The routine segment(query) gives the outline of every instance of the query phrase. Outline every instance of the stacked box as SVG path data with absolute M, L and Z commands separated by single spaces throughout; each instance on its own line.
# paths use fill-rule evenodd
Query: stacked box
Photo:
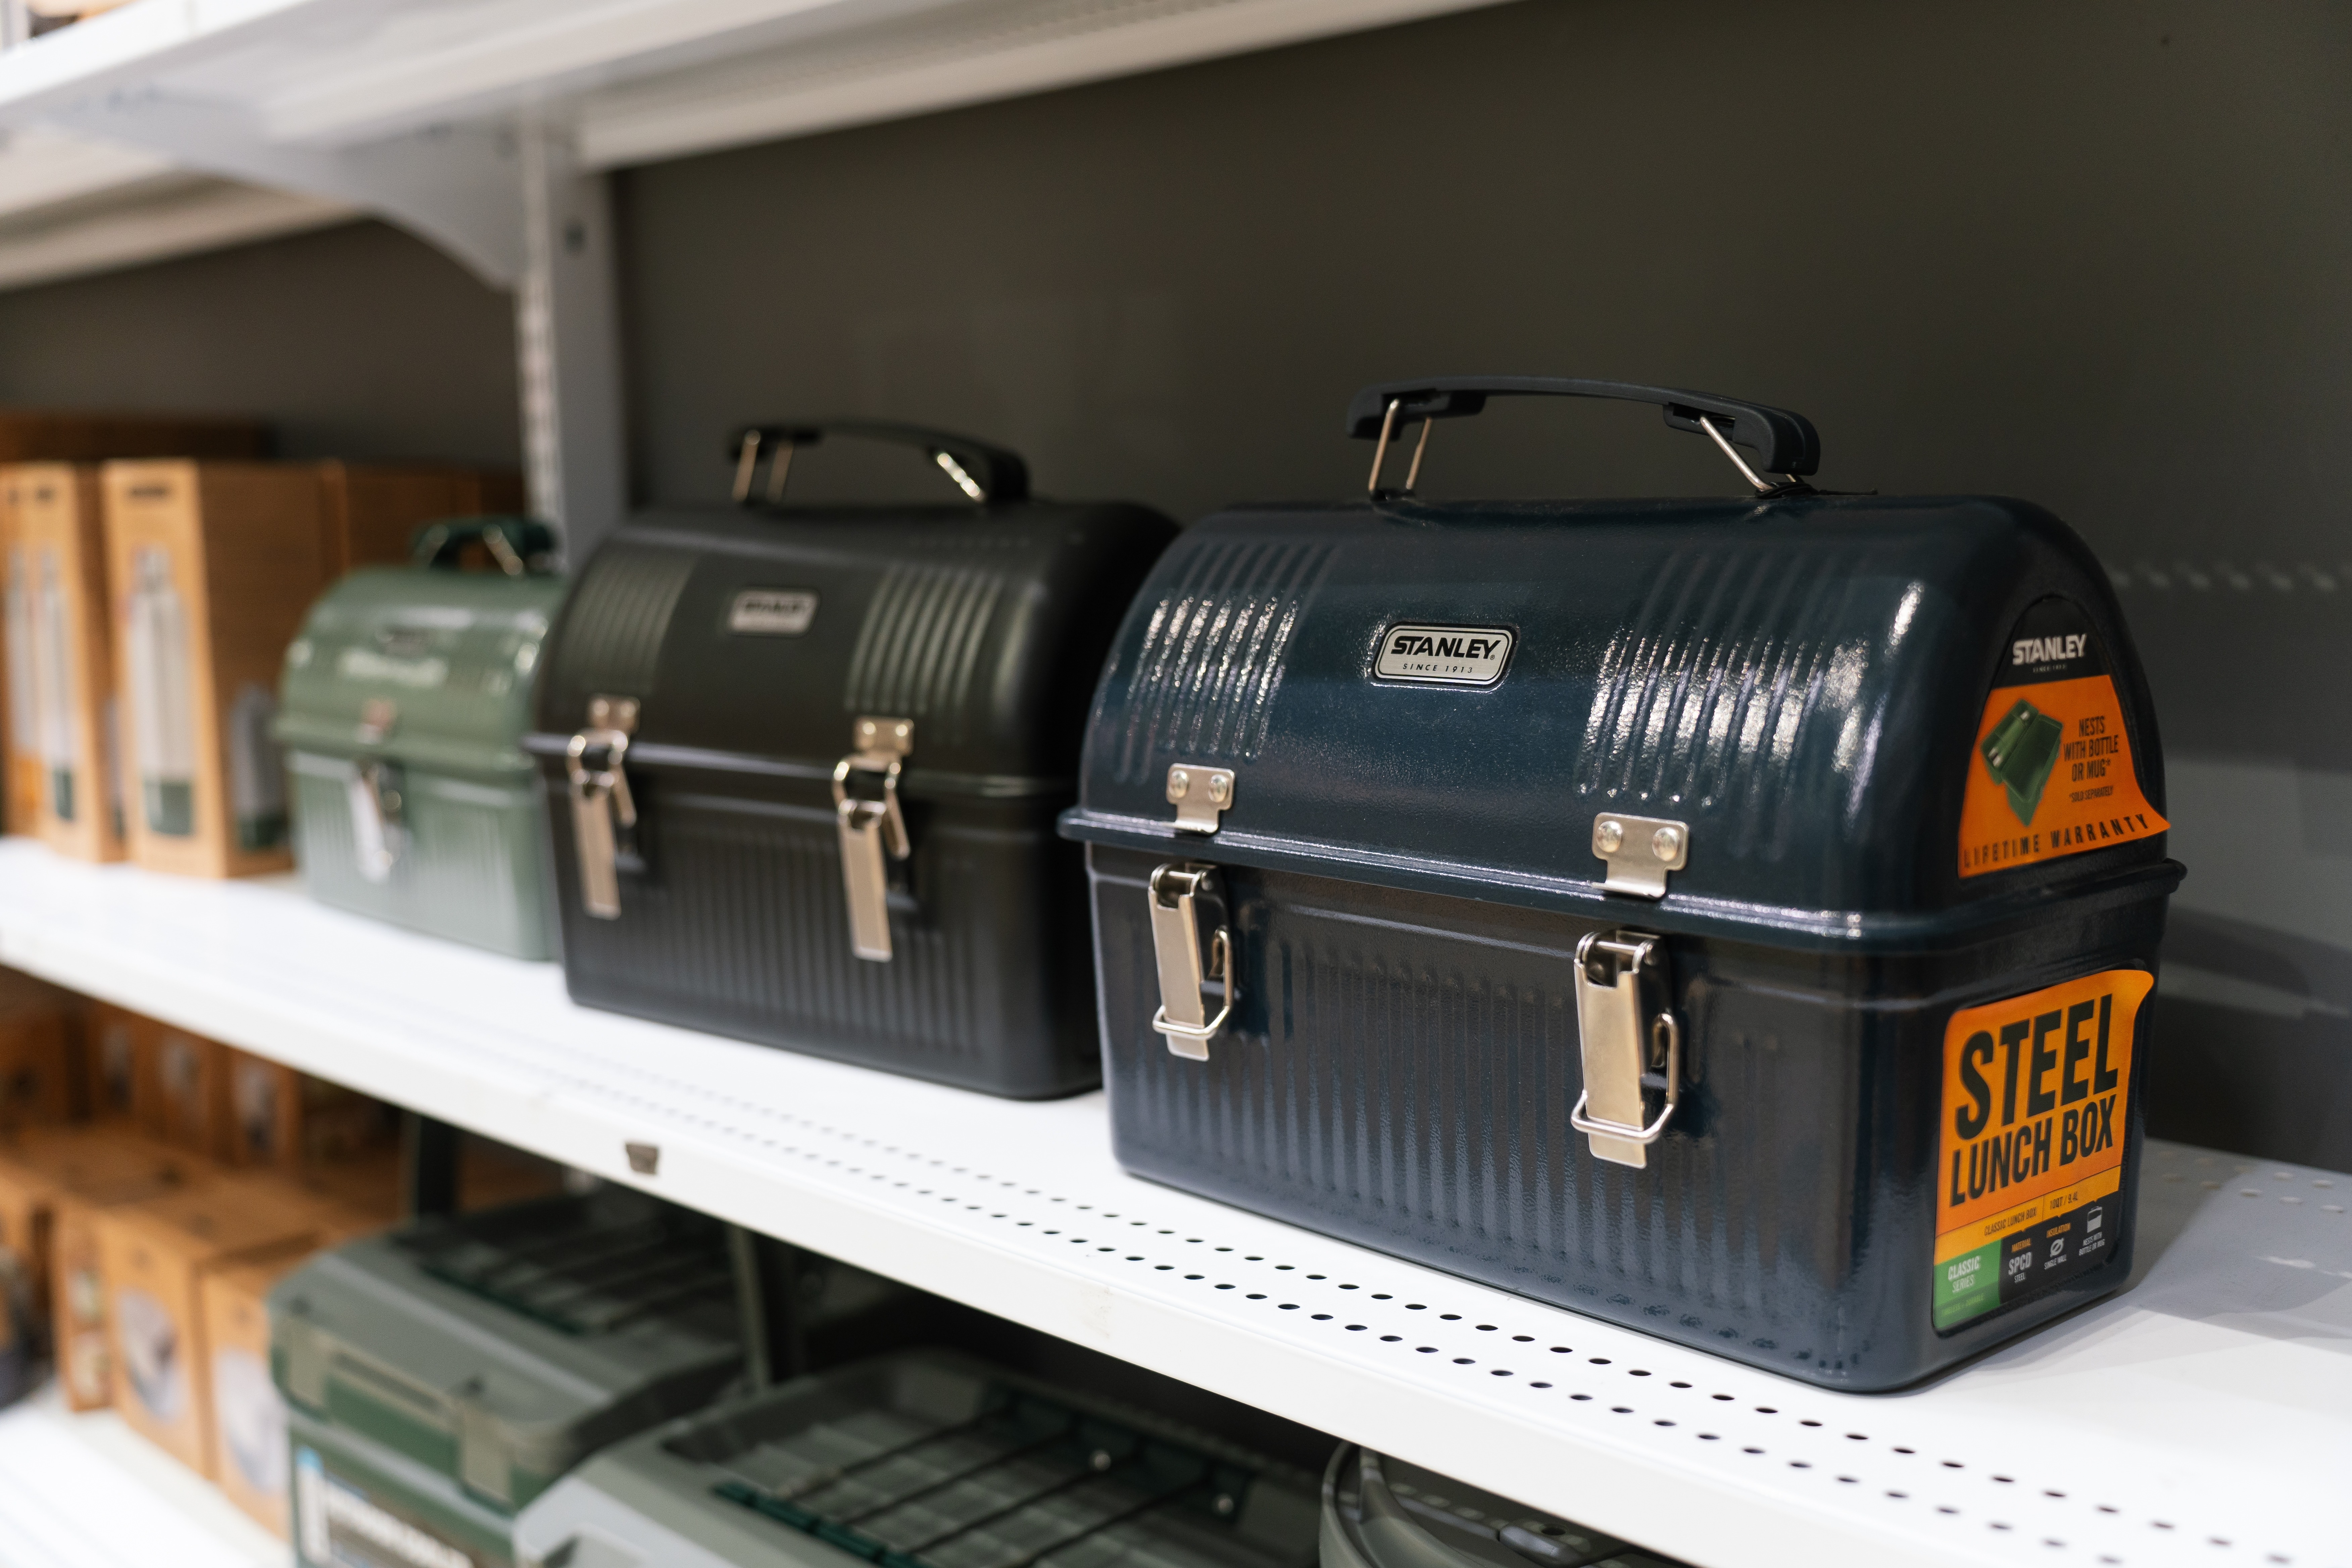
M 289 1406 L 297 1561 L 314 1568 L 348 1561 L 336 1542 L 400 1542 L 394 1554 L 406 1561 L 509 1564 L 513 1513 L 593 1449 L 701 1404 L 741 1369 L 734 1290 L 723 1226 L 629 1191 L 607 1189 L 455 1218 L 425 1219 L 314 1258 L 270 1292 L 274 1376 Z
M 71 1057 L 75 998 L 53 986 L 16 971 L 0 969 L 0 1133 L 20 1126 L 64 1123 L 71 1114 L 73 1096 Z
M 126 1423 L 192 1468 L 208 1475 L 214 1471 L 210 1365 L 205 1353 L 203 1293 L 207 1278 L 234 1266 L 275 1257 L 299 1258 L 339 1238 L 373 1226 L 373 1217 L 353 1215 L 267 1178 L 223 1176 L 171 1195 L 106 1210 L 96 1225 L 107 1301 L 113 1403 Z
M 58 852 L 96 862 L 121 859 L 123 850 L 119 744 L 100 490 L 95 466 L 45 462 L 0 468 L 9 522 L 8 568 L 12 593 L 21 579 L 30 665 L 31 738 L 39 763 L 37 797 L 32 801 L 32 830 Z
M 461 469 L 390 469 L 345 465 L 152 461 L 109 464 L 104 475 L 108 568 L 115 596 L 116 651 L 123 698 L 127 843 L 131 859 L 152 868 L 214 877 L 274 871 L 289 866 L 286 781 L 272 730 L 278 665 L 309 605 L 333 577 L 353 564 L 404 558 L 410 532 L 456 506 L 469 512 L 510 492 L 510 479 Z
M 110 1360 L 97 1228 L 100 1216 L 114 1208 L 193 1189 L 209 1178 L 206 1167 L 119 1128 L 33 1129 L 0 1147 L 0 1247 L 14 1256 L 27 1277 L 38 1332 L 55 1358 L 66 1403 L 77 1411 L 102 1407 L 110 1401 Z
M 38 694 L 37 575 L 15 537 L 19 498 L 46 483 L 56 492 L 44 506 L 50 513 L 65 508 L 96 522 L 89 488 L 96 470 L 87 466 L 107 458 L 173 455 L 249 459 L 266 455 L 269 443 L 268 426 L 247 420 L 11 410 L 0 412 L 0 585 L 5 587 L 5 641 L 0 643 L 0 747 L 7 760 L 0 795 L 5 795 L 6 831 L 42 836 L 48 771 L 42 737 L 45 713 Z M 76 816 L 87 827 L 61 847 L 79 855 L 91 839 L 103 844 L 107 822 L 94 808 L 104 794 L 105 737 L 102 714 L 112 684 L 94 662 L 71 685 L 81 694 L 70 713 L 87 716 L 95 705 L 101 717 L 98 734 L 82 736 L 78 764 L 97 769 L 97 784 L 75 779 L 94 807 Z M 85 557 L 79 568 L 60 558 L 61 579 L 103 597 L 103 563 Z M 69 634 L 62 641 L 68 650 L 78 645 Z M 64 604 L 77 616 L 70 593 Z M 103 628 L 102 612 L 91 625 Z

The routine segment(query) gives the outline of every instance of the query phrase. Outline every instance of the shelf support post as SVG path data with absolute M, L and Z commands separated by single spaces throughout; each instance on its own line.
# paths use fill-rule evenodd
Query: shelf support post
M 522 194 L 523 267 L 515 299 L 527 481 L 532 510 L 559 525 L 565 561 L 576 569 L 598 540 L 618 524 L 626 508 L 625 441 L 622 400 L 614 234 L 607 177 L 583 170 L 570 126 L 534 115 L 518 124 Z

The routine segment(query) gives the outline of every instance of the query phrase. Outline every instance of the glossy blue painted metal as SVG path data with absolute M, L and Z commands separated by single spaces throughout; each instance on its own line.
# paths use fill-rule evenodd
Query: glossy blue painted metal
M 2163 770 L 2146 686 L 2104 572 L 2074 534 L 2038 507 L 1998 499 L 1790 496 L 1753 500 L 1371 504 L 1233 510 L 1186 531 L 1134 604 L 1097 691 L 1078 805 L 1062 828 L 1090 846 L 1106 1065 L 1119 1158 L 1141 1173 L 1780 1371 L 1855 1390 L 1908 1384 L 2118 1286 L 2129 1269 L 2129 1227 L 2109 1263 L 2074 1283 L 1940 1337 L 1928 1312 L 1942 1029 L 1951 1011 L 2107 967 L 2154 967 L 2174 866 L 2158 837 L 1963 880 L 1956 839 L 1978 721 L 2011 629 L 2029 604 L 2056 594 L 2075 603 L 2108 650 L 2143 787 L 2160 810 Z M 1643 1171 L 1596 1162 L 1567 1118 L 1581 1087 L 1571 956 L 1584 932 L 1620 927 L 1664 935 L 1687 1044 L 1683 1105 Z M 1153 866 L 1180 858 L 1220 867 L 1241 995 L 1207 1062 L 1174 1058 L 1150 1025 L 1160 1001 L 1144 888 Z M 1375 675 L 1382 635 L 1402 623 L 1509 628 L 1517 639 L 1505 677 L 1492 687 L 1400 684 Z M 1591 834 L 1602 810 L 1687 822 L 1689 861 L 1655 901 L 1605 891 Z M 1176 833 L 1164 780 L 1174 763 L 1232 767 L 1234 799 L 1213 837 Z M 2136 1181 L 2141 1096 L 2133 1089 L 2126 1180 Z

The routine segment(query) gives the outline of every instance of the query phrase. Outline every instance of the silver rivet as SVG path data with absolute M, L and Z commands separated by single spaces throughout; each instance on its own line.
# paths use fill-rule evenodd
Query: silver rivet
M 1676 827 L 1662 826 L 1653 835 L 1652 847 L 1654 857 L 1662 862 L 1672 861 L 1681 851 L 1683 845 L 1682 834 Z
M 1181 767 L 1171 771 L 1168 779 L 1167 793 L 1171 800 L 1181 800 L 1189 791 L 1190 780 L 1189 773 Z
M 910 728 L 908 724 L 902 722 L 894 726 L 894 737 L 902 741 L 908 738 Z
M 1211 800 L 1217 803 L 1223 802 L 1229 792 L 1230 779 L 1224 774 L 1213 773 L 1209 779 L 1209 793 Z
M 1613 854 L 1622 847 L 1625 837 L 1622 824 L 1613 820 L 1605 820 L 1599 825 L 1596 834 L 1596 841 L 1603 854 Z

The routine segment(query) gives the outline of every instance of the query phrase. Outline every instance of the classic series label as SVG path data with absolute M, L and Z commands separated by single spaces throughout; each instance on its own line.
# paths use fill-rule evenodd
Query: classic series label
M 1375 663 L 1375 676 L 1387 680 L 1439 684 L 1493 685 L 1502 679 L 1514 645 L 1514 633 L 1506 628 L 1400 625 L 1384 631 Z
M 797 637 L 808 631 L 818 606 L 818 595 L 811 591 L 755 588 L 740 591 L 731 603 L 728 622 L 729 630 L 736 634 Z
M 1955 1014 L 1947 1027 L 1938 1162 L 1933 1321 L 1942 1331 L 2026 1298 L 2105 1261 L 2115 1234 L 2137 1017 L 2154 981 L 2145 970 L 2112 970 Z
M 2165 832 L 2169 823 L 2146 801 L 2137 781 L 2122 709 L 2101 645 L 2078 606 L 2054 596 L 2030 606 L 2005 646 L 2000 672 L 1980 715 L 1964 795 L 1958 845 L 1958 872 L 1963 878 L 2091 850 Z

